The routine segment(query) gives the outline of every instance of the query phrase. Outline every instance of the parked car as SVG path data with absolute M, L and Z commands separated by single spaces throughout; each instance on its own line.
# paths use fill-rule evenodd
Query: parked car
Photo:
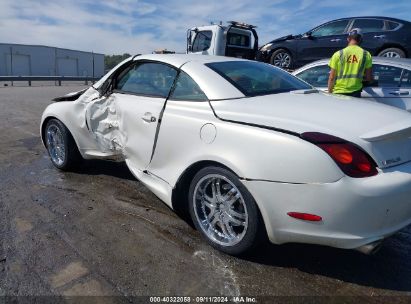
M 362 46 L 366 49 L 374 56 L 405 58 L 411 57 L 411 22 L 393 18 L 385 17 L 354 17 L 350 18 L 344 18 L 328 22 L 316 27 L 301 35 L 289 35 L 274 40 L 266 44 L 260 48 L 257 54 L 257 60 L 266 62 L 282 68 L 291 69 L 297 68 L 314 61 L 324 58 L 330 58 L 335 51 L 344 48 L 347 44 L 346 35 L 352 28 L 360 28 L 363 32 L 363 41 Z
M 374 81 L 363 88 L 362 97 L 366 99 L 397 107 L 411 112 L 411 59 L 386 58 L 380 57 L 373 57 L 373 75 Z M 330 60 L 320 60 L 305 66 L 293 72 L 294 75 L 305 81 L 315 87 L 323 91 L 327 91 L 328 78 L 330 70 L 328 64 Z
M 273 243 L 302 242 L 350 249 L 355 248 L 367 253 L 375 249 L 382 240 L 411 223 L 411 115 L 405 111 L 377 103 L 328 95 L 320 92 L 296 77 L 269 64 L 235 58 L 191 55 L 157 55 L 153 54 L 128 58 L 87 90 L 60 97 L 46 108 L 41 119 L 41 137 L 54 166 L 62 170 L 70 170 L 82 159 L 94 158 L 124 161 L 134 175 L 171 208 L 189 213 L 196 227 L 212 246 L 229 254 L 240 254 L 252 248 L 266 237 Z

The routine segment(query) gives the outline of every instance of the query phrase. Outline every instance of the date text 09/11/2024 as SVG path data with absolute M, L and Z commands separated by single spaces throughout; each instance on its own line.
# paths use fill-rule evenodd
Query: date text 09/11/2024
M 166 296 L 162 297 L 161 296 L 157 297 L 150 297 L 150 303 L 233 303 L 231 302 L 238 303 L 257 303 L 257 299 L 254 297 L 250 297 L 236 296 L 232 297 L 220 296 L 199 296 L 195 297 L 179 296 Z

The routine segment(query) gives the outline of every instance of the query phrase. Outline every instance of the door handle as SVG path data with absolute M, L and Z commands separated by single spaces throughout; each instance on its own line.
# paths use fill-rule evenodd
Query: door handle
M 342 40 L 338 38 L 334 39 L 329 40 L 332 42 L 338 42 Z
M 156 122 L 156 117 L 155 117 L 151 114 L 153 113 L 147 112 L 141 117 L 142 119 L 142 120 L 148 123 Z
M 385 38 L 385 35 L 375 35 L 374 38 L 380 39 Z
M 392 91 L 388 93 L 395 96 L 405 96 L 410 95 L 410 92 L 408 91 Z

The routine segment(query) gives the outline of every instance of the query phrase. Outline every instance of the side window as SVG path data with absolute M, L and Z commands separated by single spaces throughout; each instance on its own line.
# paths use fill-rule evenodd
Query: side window
M 195 52 L 200 52 L 208 50 L 210 46 L 211 42 L 212 35 L 212 31 L 201 31 L 197 33 L 194 41 L 192 51 Z
M 117 80 L 116 89 L 125 92 L 143 95 L 162 97 L 167 97 L 176 76 L 177 72 L 175 69 L 166 65 L 158 63 L 143 63 L 134 65 L 132 68 L 124 72 Z
M 246 35 L 237 33 L 228 33 L 227 36 L 227 44 L 230 46 L 246 47 L 250 47 L 250 37 Z
M 384 21 L 380 19 L 356 19 L 353 24 L 352 28 L 359 28 L 364 32 L 362 33 L 373 32 L 379 32 L 384 30 Z
M 401 87 L 406 88 L 411 88 L 411 70 L 408 70 L 404 69 L 403 72 L 401 80 Z
M 400 84 L 400 80 L 402 72 L 401 68 L 394 67 L 392 66 L 375 64 L 372 69 L 373 71 L 373 78 L 378 82 L 378 86 L 381 87 L 398 87 Z
M 174 100 L 197 101 L 206 101 L 207 99 L 206 95 L 202 91 L 192 78 L 187 74 L 185 72 L 181 71 L 178 78 L 176 82 L 175 88 L 170 98 L 170 99 Z
M 296 75 L 296 76 L 310 84 L 315 87 L 327 87 L 330 69 L 327 65 L 320 65 L 322 66 L 318 66 L 310 68 Z
M 312 32 L 312 36 L 315 37 L 320 37 L 334 35 L 339 35 L 344 33 L 347 26 L 349 22 L 349 20 L 340 20 L 338 21 L 332 22 L 315 29 Z

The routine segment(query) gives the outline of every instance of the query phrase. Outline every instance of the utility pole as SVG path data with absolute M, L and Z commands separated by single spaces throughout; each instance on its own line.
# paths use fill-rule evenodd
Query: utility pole
M 11 45 L 10 48 L 10 76 L 13 76 L 13 50 Z M 12 87 L 14 84 L 12 80 L 11 85 Z
M 94 84 L 95 72 L 95 64 L 94 51 L 92 51 L 92 75 L 93 79 L 92 81 Z
M 58 59 L 57 58 L 57 47 L 54 47 L 54 66 L 55 64 L 54 69 L 54 76 L 57 76 L 58 71 L 57 70 Z M 55 85 L 57 85 L 57 83 L 55 80 Z

